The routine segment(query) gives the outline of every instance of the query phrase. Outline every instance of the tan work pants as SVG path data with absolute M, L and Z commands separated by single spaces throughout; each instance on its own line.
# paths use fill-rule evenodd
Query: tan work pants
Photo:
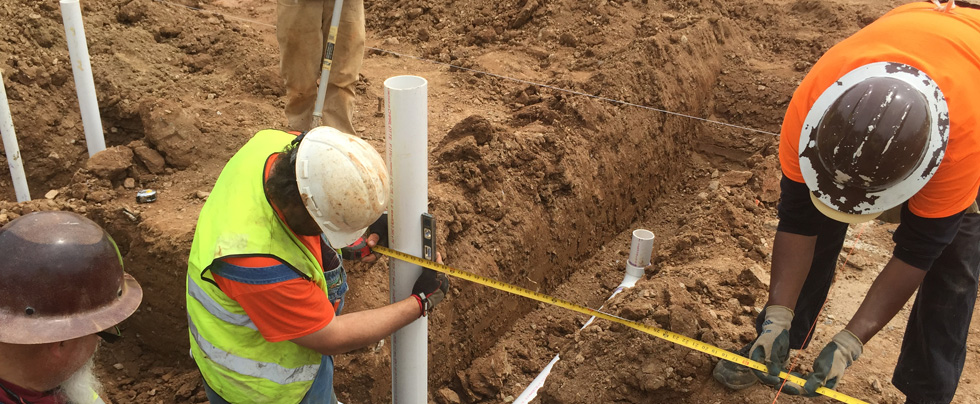
M 320 77 L 322 63 L 335 0 L 278 0 L 277 11 L 277 38 L 280 50 L 280 71 L 285 84 L 287 98 L 285 111 L 290 130 L 303 131 L 310 129 L 317 92 L 317 81 Z M 352 122 L 355 97 L 355 86 L 362 63 L 365 38 L 365 24 L 363 0 L 343 0 L 338 32 L 332 60 L 332 66 L 327 85 L 321 125 L 333 127 L 347 133 L 356 135 Z

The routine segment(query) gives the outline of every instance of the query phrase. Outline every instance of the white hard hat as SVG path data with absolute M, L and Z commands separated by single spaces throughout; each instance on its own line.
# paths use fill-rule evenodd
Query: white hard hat
M 330 127 L 321 126 L 307 132 L 297 148 L 296 177 L 300 195 L 308 211 L 321 229 L 333 248 L 344 247 L 356 241 L 371 224 L 379 218 L 386 208 L 389 194 L 389 179 L 385 163 L 379 153 L 370 145 L 361 139 Z

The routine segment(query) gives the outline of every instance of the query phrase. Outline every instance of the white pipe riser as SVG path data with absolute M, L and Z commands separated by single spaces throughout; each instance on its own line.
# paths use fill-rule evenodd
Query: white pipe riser
M 23 162 L 16 136 L 2 75 L 0 71 L 0 134 L 5 151 L 11 176 L 16 198 L 18 202 L 30 201 L 30 195 L 25 173 L 23 166 Z
M 425 79 L 415 76 L 397 76 L 387 79 L 384 83 L 386 142 L 386 158 L 389 169 L 391 188 L 389 208 L 389 231 L 391 248 L 416 256 L 422 257 L 421 214 L 428 211 L 427 189 L 428 170 L 427 163 L 427 83 Z M 392 339 L 392 399 L 394 403 L 428 403 L 427 384 L 427 359 L 428 323 L 426 316 L 393 333 Z M 420 266 L 392 259 L 389 273 L 391 301 L 395 302 L 409 297 L 415 282 L 422 270 Z
M 651 231 L 643 229 L 636 229 L 632 233 L 631 247 L 629 257 L 629 263 L 641 268 L 648 266 L 651 262 L 653 244 L 655 236 Z
M 103 129 L 99 111 L 89 53 L 88 51 L 79 0 L 61 0 L 60 2 L 65 28 L 66 38 L 69 50 L 77 96 L 78 96 L 86 142 L 90 157 L 106 148 Z
M 622 282 L 607 300 L 608 301 L 624 290 L 634 286 L 637 281 L 644 275 L 644 268 L 650 264 L 652 256 L 652 248 L 654 237 L 653 233 L 644 229 L 636 229 L 632 233 L 630 253 L 626 266 L 626 273 Z M 549 364 L 541 371 L 515 400 L 512 404 L 528 404 L 535 398 L 539 389 L 543 386 L 553 367 L 560 359 L 560 355 L 556 355 Z M 594 320 L 594 315 L 580 329 L 588 327 Z
M 652 249 L 654 238 L 654 234 L 648 230 L 642 229 L 637 229 L 632 232 L 631 246 L 625 269 L 626 277 L 621 286 L 632 287 L 644 274 L 644 268 L 650 265 L 652 256 Z

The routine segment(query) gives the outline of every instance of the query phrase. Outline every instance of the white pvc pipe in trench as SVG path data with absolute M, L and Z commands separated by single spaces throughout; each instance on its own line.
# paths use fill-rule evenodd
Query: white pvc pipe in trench
M 634 286 L 636 281 L 644 275 L 644 268 L 651 264 L 653 242 L 655 237 L 651 231 L 643 229 L 636 229 L 632 233 L 631 247 L 626 266 L 626 276 L 623 282 L 617 290 L 617 294 L 622 287 L 628 283 L 627 288 Z
M 78 96 L 87 147 L 90 157 L 106 148 L 103 130 L 98 105 L 89 55 L 85 35 L 79 0 L 61 0 L 60 3 L 72 67 L 77 96 Z
M 22 202 L 30 200 L 30 194 L 23 166 L 23 162 L 17 141 L 2 75 L 0 71 L 0 134 L 7 159 L 9 170 L 11 175 L 17 201 Z
M 395 76 L 384 81 L 386 152 L 391 188 L 389 207 L 389 244 L 392 249 L 422 258 L 421 214 L 427 211 L 427 180 L 428 176 L 427 159 L 427 80 L 417 76 Z M 427 403 L 427 340 L 428 336 L 427 317 L 423 317 L 392 334 L 392 403 Z M 392 303 L 409 297 L 415 282 L 422 270 L 420 266 L 391 258 L 389 266 L 390 296 Z
M 642 229 L 633 230 L 629 256 L 626 266 L 626 273 L 622 282 L 606 301 L 610 300 L 622 291 L 633 286 L 644 275 L 644 268 L 650 264 L 651 260 L 654 234 L 648 230 Z M 543 386 L 553 367 L 560 359 L 560 355 L 556 355 L 515 400 L 512 404 L 528 404 L 535 398 L 538 391 Z M 583 329 L 592 323 L 596 317 L 592 316 L 580 329 Z

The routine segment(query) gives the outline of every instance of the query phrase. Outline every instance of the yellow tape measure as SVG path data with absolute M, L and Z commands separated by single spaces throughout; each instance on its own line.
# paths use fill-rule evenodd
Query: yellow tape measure
M 575 304 L 565 300 L 474 274 L 377 245 L 371 249 L 381 254 L 463 279 L 499 290 L 522 296 L 545 303 L 624 325 L 670 342 L 754 369 L 764 372 L 768 371 L 765 365 L 703 342 L 685 336 L 637 322 L 628 320 Z M 866 402 L 825 387 L 820 387 L 815 392 L 849 404 L 867 404 Z M 802 386 L 807 382 L 799 377 L 781 371 L 779 377 Z

